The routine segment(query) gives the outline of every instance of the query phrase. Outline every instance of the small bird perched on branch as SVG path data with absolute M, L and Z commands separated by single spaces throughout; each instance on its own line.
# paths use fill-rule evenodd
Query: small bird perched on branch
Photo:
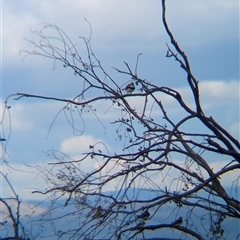
M 145 210 L 143 213 L 137 216 L 138 219 L 141 219 L 145 220 L 149 219 L 150 215 L 151 214 L 147 211 L 149 210 Z
M 142 222 L 138 223 L 134 229 L 140 230 L 145 226 L 145 222 Z
M 176 221 L 172 223 L 172 227 L 176 227 L 181 225 L 183 222 L 183 221 L 182 217 L 179 217 Z
M 125 90 L 127 93 L 131 93 L 135 90 L 135 86 L 134 82 L 130 82 L 132 83 L 127 84 L 125 88 L 121 90 Z
M 95 213 L 92 218 L 93 219 L 95 219 L 101 217 L 102 211 L 102 207 L 100 206 L 98 206 Z

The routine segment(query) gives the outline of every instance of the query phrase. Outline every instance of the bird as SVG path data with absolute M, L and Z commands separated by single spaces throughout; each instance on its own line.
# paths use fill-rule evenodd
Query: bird
M 134 82 L 130 82 L 132 83 L 127 84 L 125 88 L 121 90 L 125 90 L 127 93 L 131 93 L 135 90 L 135 86 Z
M 149 210 L 145 210 L 142 214 L 138 215 L 137 216 L 138 219 L 142 219 L 145 220 L 149 219 L 150 215 L 151 214 L 147 211 Z
M 95 219 L 101 217 L 102 211 L 102 207 L 100 206 L 98 206 L 95 213 L 92 218 L 93 219 Z
M 140 230 L 145 226 L 145 222 L 142 222 L 138 223 L 134 229 Z
M 176 227 L 181 225 L 183 222 L 182 216 L 181 218 L 180 216 L 177 220 L 172 223 L 172 227 Z

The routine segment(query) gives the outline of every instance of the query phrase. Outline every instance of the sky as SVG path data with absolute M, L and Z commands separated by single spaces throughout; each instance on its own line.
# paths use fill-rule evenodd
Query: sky
M 142 53 L 139 64 L 139 77 L 148 79 L 156 84 L 173 87 L 181 92 L 186 100 L 190 103 L 191 99 L 185 79 L 185 74 L 174 60 L 165 57 L 169 40 L 161 22 L 161 2 L 157 0 L 116 0 L 73 0 L 69 1 L 57 0 L 47 1 L 25 0 L 17 1 L 9 0 L 1 2 L 1 87 L 0 98 L 2 107 L 0 116 L 3 116 L 3 103 L 9 95 L 19 92 L 66 98 L 70 98 L 79 93 L 81 83 L 73 73 L 59 64 L 54 65 L 53 61 L 39 56 L 26 56 L 22 50 L 32 50 L 33 46 L 26 39 L 33 40 L 37 39 L 33 32 L 40 29 L 47 23 L 55 24 L 66 32 L 73 42 L 77 44 L 79 52 L 84 51 L 84 46 L 79 36 L 89 36 L 90 30 L 85 18 L 91 24 L 92 30 L 91 44 L 94 51 L 107 71 L 122 84 L 130 80 L 116 73 L 112 67 L 124 69 L 124 61 L 128 62 L 130 66 L 134 66 L 138 54 Z M 179 44 L 187 55 L 191 64 L 192 70 L 199 82 L 203 107 L 207 115 L 211 115 L 225 128 L 239 139 L 239 10 L 238 1 L 212 0 L 200 0 L 196 1 L 188 0 L 167 0 L 167 19 L 170 28 Z M 14 187 L 23 199 L 38 199 L 39 195 L 32 195 L 31 191 L 37 187 L 44 187 L 44 181 L 36 175 L 36 170 L 30 166 L 45 164 L 50 160 L 47 150 L 55 149 L 77 157 L 89 150 L 89 145 L 102 140 L 111 151 L 121 150 L 121 146 L 116 146 L 114 131 L 111 127 L 104 129 L 98 121 L 91 115 L 87 116 L 84 127 L 82 122 L 76 122 L 80 134 L 77 138 L 61 113 L 55 120 L 59 110 L 63 107 L 62 103 L 33 99 L 20 99 L 16 101 L 9 97 L 8 103 L 11 107 L 1 120 L 1 137 L 8 139 L 4 146 L 8 153 L 1 153 L 8 165 L 2 165 L 2 171 L 7 174 Z M 108 126 L 112 119 L 111 111 L 108 115 L 103 114 L 107 109 L 107 105 L 102 111 L 101 116 Z M 177 117 L 178 109 L 170 102 L 166 102 L 172 115 Z M 9 194 L 9 188 L 3 182 L 2 193 Z M 96 167 L 92 162 L 83 167 L 87 170 Z M 230 185 L 235 176 L 225 182 Z M 214 165 L 222 167 L 217 160 Z

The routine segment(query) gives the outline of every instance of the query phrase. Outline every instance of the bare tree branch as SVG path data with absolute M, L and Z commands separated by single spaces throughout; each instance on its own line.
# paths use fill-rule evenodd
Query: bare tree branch
M 79 239 L 149 239 L 149 232 L 156 231 L 158 235 L 164 234 L 173 238 L 190 239 L 219 239 L 227 236 L 224 225 L 227 218 L 236 221 L 240 219 L 240 204 L 239 197 L 228 191 L 222 179 L 232 173 L 237 178 L 232 184 L 232 190 L 238 193 L 238 188 L 240 161 L 240 143 L 223 127 L 210 116 L 206 116 L 202 108 L 198 81 L 192 72 L 187 56 L 176 41 L 167 23 L 165 0 L 162 0 L 162 22 L 172 45 L 167 44 L 167 53 L 166 57 L 175 59 L 186 73 L 186 81 L 194 98 L 194 108 L 183 99 L 180 91 L 166 86 L 161 86 L 140 77 L 137 72 L 141 53 L 138 55 L 133 70 L 128 63 L 124 62 L 125 69 L 114 68 L 119 74 L 126 75 L 131 78 L 130 82 L 120 83 L 108 74 L 94 53 L 90 41 L 92 33 L 91 25 L 89 38 L 80 37 L 86 49 L 86 56 L 80 55 L 76 46 L 62 29 L 52 24 L 46 24 L 41 31 L 35 33 L 39 38 L 39 42 L 28 41 L 34 46 L 34 51 L 22 51 L 27 55 L 38 55 L 51 59 L 55 62 L 60 61 L 65 69 L 71 69 L 72 73 L 81 79 L 82 87 L 81 92 L 70 100 L 53 96 L 37 95 L 26 93 L 18 93 L 11 95 L 17 102 L 23 98 L 33 98 L 57 101 L 65 104 L 62 109 L 70 126 L 75 129 L 73 119 L 73 108 L 77 110 L 77 117 L 83 121 L 88 114 L 92 113 L 98 122 L 105 127 L 111 124 L 116 128 L 115 140 L 122 145 L 122 149 L 111 152 L 104 142 L 91 143 L 88 151 L 83 153 L 82 157 L 75 159 L 62 152 L 53 150 L 48 152 L 48 156 L 53 159 L 47 166 L 34 166 L 46 181 L 47 189 L 36 189 L 32 192 L 44 195 L 50 203 L 48 208 L 36 222 L 50 231 L 50 225 L 54 236 L 58 238 Z M 178 105 L 183 114 L 180 120 L 174 119 L 168 111 L 164 97 L 169 98 Z M 104 106 L 109 111 L 114 112 L 111 122 L 103 120 L 98 111 L 99 106 Z M 56 223 L 60 219 L 71 222 L 71 226 L 64 226 L 61 230 L 57 230 Z M 224 159 L 220 170 L 213 167 L 211 156 L 219 162 Z M 36 236 L 40 238 L 45 236 L 40 229 Z M 86 163 L 92 166 L 91 170 L 83 169 Z M 125 91 L 123 86 L 131 85 L 130 91 Z M 53 31 L 52 35 L 44 34 L 47 29 Z M 192 128 L 192 123 L 202 128 Z M 13 221 L 19 223 L 17 218 L 12 217 Z M 8 108 L 9 96 L 5 103 Z M 7 210 L 11 217 L 11 209 Z

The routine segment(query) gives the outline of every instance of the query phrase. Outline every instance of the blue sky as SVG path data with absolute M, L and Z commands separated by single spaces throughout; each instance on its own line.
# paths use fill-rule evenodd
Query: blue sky
M 123 0 L 119 1 L 105 0 L 97 1 L 93 0 L 69 1 L 26 0 L 16 1 L 2 1 L 2 35 L 1 102 L 5 100 L 8 95 L 18 92 L 30 93 L 40 95 L 70 98 L 79 93 L 81 82 L 72 72 L 57 63 L 55 71 L 53 61 L 40 57 L 30 56 L 23 60 L 24 54 L 19 55 L 19 50 L 32 50 L 33 46 L 23 38 L 36 39 L 30 30 L 39 30 L 46 22 L 55 24 L 63 29 L 70 37 L 74 43 L 78 43 L 79 52 L 84 51 L 84 46 L 78 36 L 89 36 L 89 28 L 84 18 L 92 25 L 92 47 L 106 70 L 122 84 L 128 81 L 127 77 L 117 74 L 111 67 L 124 68 L 123 60 L 134 66 L 137 54 L 142 53 L 139 65 L 139 76 L 160 84 L 173 87 L 179 90 L 188 102 L 191 101 L 184 74 L 177 63 L 172 59 L 165 58 L 166 52 L 166 44 L 169 40 L 163 28 L 161 20 L 161 5 L 159 0 Z M 180 45 L 188 56 L 194 73 L 200 84 L 202 103 L 206 113 L 212 116 L 229 131 L 235 136 L 239 138 L 239 10 L 238 1 L 212 0 L 204 0 L 199 1 L 185 0 L 179 1 L 167 0 L 167 19 L 170 27 Z M 57 149 L 76 157 L 81 156 L 81 153 L 87 151 L 90 143 L 103 140 L 111 151 L 120 151 L 121 147 L 114 142 L 115 136 L 114 128 L 109 127 L 106 134 L 101 125 L 92 116 L 88 116 L 83 134 L 74 138 L 72 130 L 67 124 L 62 113 L 56 120 L 52 128 L 50 127 L 58 111 L 63 107 L 62 103 L 52 102 L 33 99 L 23 99 L 16 101 L 9 99 L 11 118 L 11 133 L 9 129 L 9 119 L 6 114 L 2 125 L 1 136 L 7 138 L 7 153 L 5 157 L 11 167 L 25 171 L 23 172 L 16 171 L 4 165 L 2 169 L 9 177 L 22 198 L 29 199 L 40 197 L 30 194 L 36 185 L 44 188 L 44 183 L 40 178 L 36 178 L 35 170 L 24 165 L 39 165 L 50 160 L 45 153 L 49 150 Z M 103 114 L 107 108 L 102 109 L 101 115 L 107 125 L 112 121 L 111 111 L 107 116 Z M 177 117 L 178 109 L 170 102 L 166 101 L 173 117 Z M 84 169 L 90 169 L 96 166 L 90 162 Z M 223 166 L 216 160 L 213 167 Z M 3 185 L 3 192 L 7 195 L 8 191 Z M 230 184 L 235 175 L 225 183 Z M 81 121 L 78 127 L 82 130 Z

